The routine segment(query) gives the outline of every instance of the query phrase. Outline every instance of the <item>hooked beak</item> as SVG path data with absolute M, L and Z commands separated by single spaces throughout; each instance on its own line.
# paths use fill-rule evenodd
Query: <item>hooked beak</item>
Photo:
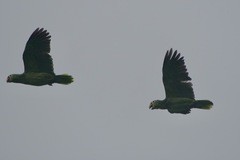
M 7 83 L 12 82 L 10 80 L 10 76 L 8 76 L 6 81 Z

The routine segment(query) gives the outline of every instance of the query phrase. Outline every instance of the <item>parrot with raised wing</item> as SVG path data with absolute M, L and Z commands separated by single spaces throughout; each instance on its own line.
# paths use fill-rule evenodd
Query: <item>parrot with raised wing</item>
M 37 28 L 32 34 L 26 44 L 25 49 L 23 55 L 24 69 L 24 73 L 20 74 L 12 74 L 7 77 L 7 82 L 19 83 L 36 86 L 51 85 L 54 83 L 65 84 L 65 85 L 69 84 L 73 82 L 73 77 L 67 74 L 57 75 L 54 72 L 53 66 L 53 62 L 52 58 L 49 54 L 50 50 L 50 45 L 51 37 L 47 31 L 42 28 L 41 29 Z
M 177 49 L 174 53 L 172 49 L 170 49 L 166 54 L 164 60 L 162 70 L 163 74 L 162 78 L 165 90 L 166 98 L 163 100 L 155 100 L 150 103 L 149 108 L 153 110 L 154 109 L 166 109 L 171 113 L 177 113 L 186 114 L 190 113 L 191 109 L 193 108 L 204 109 L 208 110 L 209 109 L 213 106 L 212 102 L 208 100 L 195 100 L 194 92 L 193 91 L 192 84 L 190 81 L 191 79 L 188 74 L 184 60 L 184 57 L 180 55 L 181 54 L 177 52 Z

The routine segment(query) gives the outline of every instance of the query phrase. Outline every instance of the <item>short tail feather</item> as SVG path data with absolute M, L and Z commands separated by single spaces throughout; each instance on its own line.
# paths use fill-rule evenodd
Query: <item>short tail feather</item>
M 192 108 L 206 109 L 207 109 L 207 110 L 212 108 L 213 104 L 211 101 L 207 100 L 196 100 L 198 101 L 194 102 L 194 107 Z
M 73 82 L 73 77 L 71 75 L 63 74 L 61 75 L 56 75 L 55 78 L 55 83 L 64 84 L 65 85 L 69 84 Z

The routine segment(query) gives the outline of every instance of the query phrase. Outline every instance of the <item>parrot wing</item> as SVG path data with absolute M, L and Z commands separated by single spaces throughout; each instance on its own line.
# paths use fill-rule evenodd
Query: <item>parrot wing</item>
M 189 81 L 192 79 L 188 76 L 188 73 L 184 62 L 184 58 L 182 57 L 181 57 L 180 53 L 177 53 L 177 49 L 173 54 L 173 52 L 171 48 L 169 52 L 168 50 L 165 56 L 162 70 L 163 74 L 163 81 L 165 89 L 166 97 L 167 98 L 171 98 L 182 97 L 194 99 L 194 94 L 191 81 L 190 83 Z
M 50 52 L 50 39 L 51 37 L 47 31 L 42 28 L 41 29 L 37 28 L 32 34 L 26 44 L 25 49 L 23 55 L 24 67 L 24 71 L 25 73 L 30 72 L 42 72 L 47 73 L 54 74 L 52 58 L 48 53 Z

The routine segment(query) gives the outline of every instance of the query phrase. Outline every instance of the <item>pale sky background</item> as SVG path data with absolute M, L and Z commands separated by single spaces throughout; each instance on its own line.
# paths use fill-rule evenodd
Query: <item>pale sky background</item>
M 171 160 L 175 159 L 192 160 L 225 160 L 238 159 L 240 155 L 240 108 L 239 104 L 240 86 L 239 60 L 240 40 L 240 0 L 203 0 L 199 1 L 181 0 L 73 0 L 64 1 L 52 0 L 34 1 L 30 0 L 0 0 L 0 49 L 1 53 L 0 66 L 0 160 L 141 160 L 156 159 Z M 186 65 L 192 81 L 196 99 L 209 99 L 215 104 L 210 111 L 195 109 L 189 115 L 171 114 L 165 110 L 149 110 L 148 105 L 153 100 L 166 98 L 162 82 L 162 65 L 165 53 L 170 48 L 177 49 L 185 58 Z M 9 74 L 23 72 L 22 54 L 26 43 L 30 35 L 38 27 L 43 27 L 49 31 L 52 37 L 51 46 L 51 54 L 53 58 L 55 73 L 59 74 L 66 73 L 73 75 L 75 80 L 72 84 L 67 86 L 56 84 L 49 86 L 37 87 L 19 84 L 6 83 L 6 79 Z

